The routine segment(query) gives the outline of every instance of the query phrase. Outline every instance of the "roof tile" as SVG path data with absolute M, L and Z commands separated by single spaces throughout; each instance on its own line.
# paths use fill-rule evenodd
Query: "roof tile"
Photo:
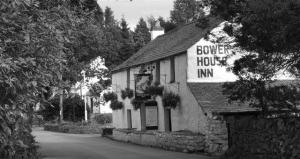
M 201 107 L 207 112 L 220 113 L 225 113 L 250 112 L 254 112 L 259 110 L 256 108 L 249 107 L 249 105 L 244 103 L 236 102 L 228 103 L 227 97 L 222 93 L 222 87 L 223 83 L 188 83 L 188 85 L 192 93 Z
M 207 32 L 218 26 L 222 21 L 221 19 L 213 17 L 209 17 L 209 23 L 208 27 L 204 28 L 197 27 L 195 23 L 191 23 L 175 29 L 165 34 L 158 37 L 146 45 L 124 62 L 120 65 L 116 67 L 112 70 L 113 72 L 130 67 L 135 66 L 154 61 L 168 57 L 185 52 L 189 48 L 198 41 L 205 36 Z

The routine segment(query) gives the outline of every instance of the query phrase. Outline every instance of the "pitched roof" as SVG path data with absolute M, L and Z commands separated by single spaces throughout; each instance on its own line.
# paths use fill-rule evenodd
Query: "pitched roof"
M 175 29 L 165 34 L 158 37 L 146 45 L 124 62 L 112 70 L 114 72 L 123 69 L 154 61 L 168 57 L 178 54 L 186 52 L 188 48 L 189 48 L 198 41 L 205 36 L 207 32 L 218 26 L 222 21 L 221 19 L 214 17 L 209 17 L 208 27 L 204 28 L 197 27 L 195 23 L 191 23 Z
M 188 86 L 196 99 L 199 105 L 203 108 L 205 112 L 209 112 L 222 114 L 227 113 L 242 113 L 257 112 L 261 110 L 261 109 L 250 107 L 248 103 L 234 102 L 228 103 L 227 97 L 222 93 L 223 87 L 221 86 L 225 83 L 188 83 Z M 283 85 L 287 86 L 291 85 L 300 84 L 299 80 L 278 80 L 270 84 L 274 86 L 279 86 Z M 300 105 L 296 108 L 300 110 Z
M 237 102 L 233 102 L 229 104 L 225 95 L 222 94 L 222 87 L 223 83 L 188 83 L 188 85 L 192 93 L 196 99 L 199 105 L 203 108 L 205 112 L 220 113 L 230 113 L 251 112 L 255 112 L 259 110 L 260 109 L 250 107 L 246 104 L 241 103 Z

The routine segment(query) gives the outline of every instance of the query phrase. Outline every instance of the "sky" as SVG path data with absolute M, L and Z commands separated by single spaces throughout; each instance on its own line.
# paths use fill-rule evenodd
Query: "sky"
M 170 12 L 170 11 L 173 7 L 173 1 L 175 0 L 131 0 L 133 1 L 127 0 L 98 0 L 98 3 L 101 7 L 104 10 L 106 6 L 110 7 L 112 9 L 114 13 L 115 19 L 120 20 L 123 16 L 131 29 L 134 29 L 140 18 L 141 16 L 145 19 L 151 15 L 152 15 L 156 18 L 160 16 L 164 17 L 165 18 L 169 18 Z

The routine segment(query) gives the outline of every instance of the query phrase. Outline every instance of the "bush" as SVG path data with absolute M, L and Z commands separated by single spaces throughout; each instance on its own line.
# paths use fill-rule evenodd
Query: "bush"
M 123 103 L 116 100 L 115 100 L 111 101 L 111 102 L 110 106 L 112 110 L 116 110 L 121 109 L 124 107 Z
M 174 92 L 168 92 L 170 93 L 166 93 L 163 95 L 162 102 L 163 100 L 163 105 L 164 107 L 168 107 L 175 108 L 180 101 L 180 99 L 179 95 L 172 93 Z
M 100 114 L 95 116 L 94 119 L 98 124 L 103 124 L 112 123 L 112 114 L 110 113 L 106 114 Z
M 63 104 L 64 109 L 63 110 L 64 120 L 69 121 L 80 121 L 84 119 L 84 102 L 79 95 L 77 95 L 67 98 L 64 99 Z M 45 121 L 49 121 L 57 119 L 59 116 L 59 96 L 57 96 L 51 100 L 50 99 L 50 103 L 46 104 L 43 109 L 39 112 L 43 117 Z
M 21 112 L 18 110 L 13 110 L 8 107 L 1 106 L 0 109 L 0 158 L 3 159 L 34 159 L 38 158 L 37 151 L 37 146 L 35 143 L 34 138 L 31 133 L 31 126 L 30 119 L 32 119 L 32 114 L 28 113 Z
M 126 88 L 126 89 L 121 91 L 121 96 L 123 100 L 127 97 L 130 98 L 132 98 L 134 94 L 133 92 L 134 91 L 128 88 Z
M 116 93 L 112 92 L 107 92 L 109 93 L 105 93 L 104 92 L 103 97 L 105 101 L 105 102 L 117 100 L 117 98 L 118 98 Z

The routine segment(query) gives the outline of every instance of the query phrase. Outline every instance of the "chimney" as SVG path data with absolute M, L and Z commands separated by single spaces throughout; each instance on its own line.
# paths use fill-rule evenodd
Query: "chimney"
M 154 27 L 152 28 L 151 33 L 151 40 L 153 40 L 159 36 L 164 34 L 164 30 L 160 25 L 159 21 L 156 21 L 156 23 Z

